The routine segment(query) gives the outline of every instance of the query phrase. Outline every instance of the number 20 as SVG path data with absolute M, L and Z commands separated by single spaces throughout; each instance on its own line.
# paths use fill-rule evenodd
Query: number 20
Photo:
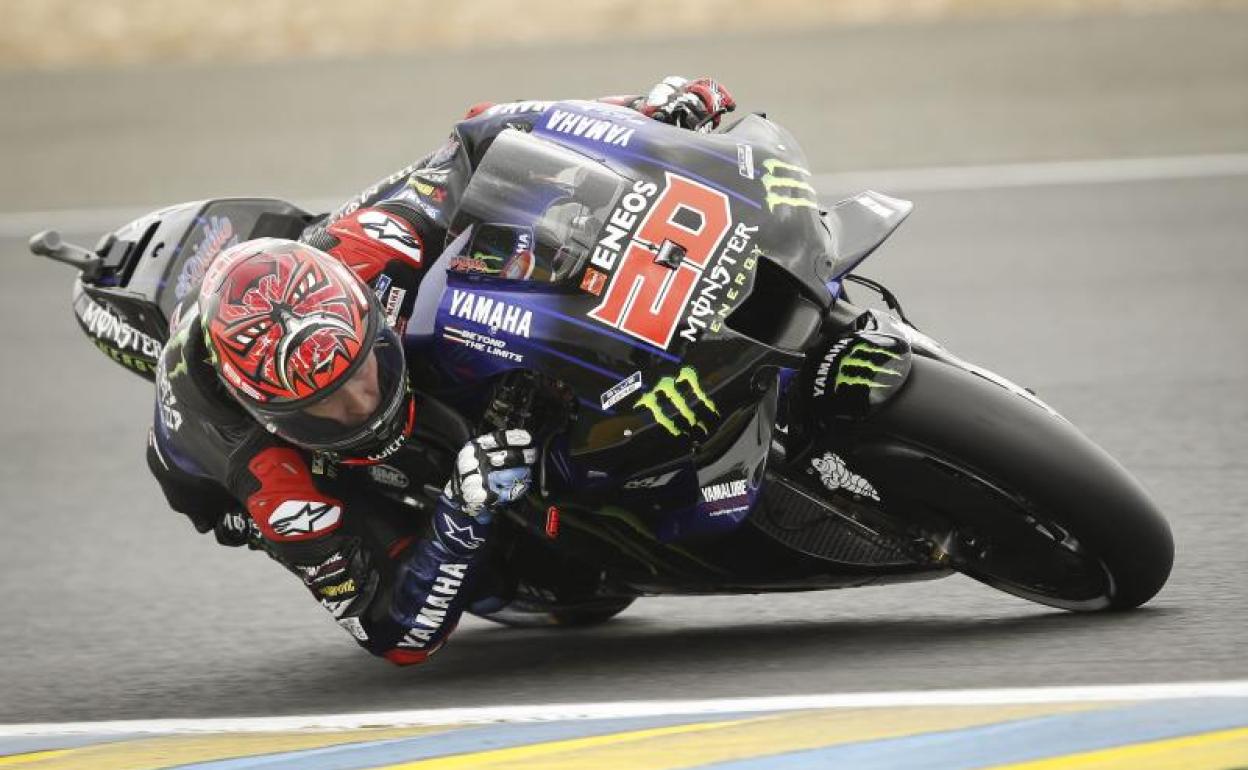
M 702 274 L 731 225 L 729 201 L 723 193 L 684 177 L 666 172 L 666 186 L 640 224 L 611 280 L 600 305 L 589 312 L 589 316 L 655 346 L 666 349 Z M 654 261 L 658 250 L 666 240 L 684 247 L 685 257 L 675 269 Z M 694 229 L 677 221 L 678 216 L 686 222 L 697 219 L 701 223 Z

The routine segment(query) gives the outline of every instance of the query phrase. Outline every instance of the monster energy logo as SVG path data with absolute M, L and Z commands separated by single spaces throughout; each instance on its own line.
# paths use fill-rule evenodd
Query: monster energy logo
M 847 353 L 839 364 L 833 387 L 834 393 L 843 385 L 849 386 L 860 385 L 870 388 L 887 388 L 890 384 L 877 382 L 876 377 L 881 375 L 885 376 L 902 377 L 901 372 L 876 363 L 865 356 L 883 356 L 889 359 L 900 360 L 901 356 L 885 348 L 863 342 L 857 342 Z M 866 375 L 849 374 L 845 371 L 850 368 L 865 369 L 870 373 Z
M 769 211 L 774 211 L 777 206 L 787 206 L 811 208 L 817 208 L 817 191 L 806 179 L 811 176 L 811 172 L 799 166 L 775 159 L 767 159 L 761 163 L 766 173 L 760 178 L 766 191 L 765 201 Z
M 481 260 L 487 266 L 481 271 L 492 274 L 501 272 L 501 266 L 504 261 L 504 257 L 481 252 L 477 252 L 472 255 L 473 259 Z
M 678 386 L 683 382 L 692 394 L 696 405 L 700 405 L 717 416 L 719 415 L 715 404 L 704 391 L 699 382 L 697 372 L 691 367 L 683 367 L 675 377 L 668 376 L 661 379 L 656 386 L 637 400 L 634 404 L 634 408 L 647 407 L 658 424 L 662 426 L 673 436 L 680 436 L 685 430 L 697 427 L 704 433 L 709 433 L 707 426 L 700 420 L 694 409 L 682 394 Z M 680 420 L 688 425 L 683 425 L 665 413 L 663 406 L 668 401 Z

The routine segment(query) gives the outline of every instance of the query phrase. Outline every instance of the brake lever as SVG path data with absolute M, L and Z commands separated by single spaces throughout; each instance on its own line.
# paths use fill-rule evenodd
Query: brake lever
M 103 267 L 103 259 L 88 249 L 64 241 L 56 230 L 44 230 L 31 237 L 28 243 L 30 251 L 34 254 L 67 264 L 81 270 L 83 279 L 90 281 L 99 277 Z

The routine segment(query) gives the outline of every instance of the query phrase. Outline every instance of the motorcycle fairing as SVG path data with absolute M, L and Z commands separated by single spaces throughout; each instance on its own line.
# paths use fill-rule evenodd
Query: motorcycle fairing
M 765 244 L 783 244 L 783 229 L 764 229 L 763 203 L 726 186 L 725 178 L 745 187 L 756 181 L 739 175 L 736 148 L 716 159 L 727 169 L 671 170 L 673 163 L 651 164 L 644 155 L 604 163 L 575 151 L 594 135 L 580 136 L 568 147 L 517 131 L 505 131 L 494 140 L 466 189 L 448 237 L 453 241 L 423 281 L 421 302 L 409 328 L 409 342 L 440 370 L 437 378 L 459 392 L 439 395 L 480 404 L 482 384 L 516 368 L 553 373 L 578 395 L 579 414 L 567 434 L 568 487 L 602 491 L 654 468 L 656 458 L 667 458 L 666 467 L 691 466 L 697 473 L 697 484 L 671 485 L 665 510 L 680 512 L 648 526 L 664 541 L 719 531 L 740 525 L 759 494 L 772 420 L 760 415 L 759 402 L 766 400 L 774 417 L 776 372 L 800 367 L 802 340 L 794 340 L 790 350 L 776 348 L 733 328 L 732 316 L 750 297 L 758 261 L 766 258 Z M 729 219 L 662 345 L 641 338 L 625 325 L 604 323 L 601 311 L 611 284 L 587 288 L 586 275 L 603 267 L 600 249 L 613 224 L 633 230 L 672 184 L 686 184 L 703 199 L 724 201 Z M 653 121 L 607 134 L 609 124 L 588 111 L 575 114 L 608 137 L 633 137 Z M 507 276 L 507 264 L 523 253 L 527 262 L 523 275 Z M 620 494 L 628 504 L 645 505 L 646 489 Z M 794 305 L 812 304 L 791 282 Z M 706 219 L 678 225 L 696 236 Z M 687 255 L 686 241 L 678 227 L 672 239 Z M 672 131 L 664 137 L 686 141 L 684 132 Z
M 909 215 L 913 209 L 913 202 L 891 197 L 868 190 L 835 204 L 825 217 L 829 228 L 834 246 L 835 265 L 830 280 L 838 280 L 850 272 L 884 242 Z
M 448 246 L 426 274 L 407 336 L 413 360 L 426 362 L 430 371 L 417 384 L 472 414 L 482 413 L 496 380 L 520 369 L 542 372 L 575 393 L 576 411 L 566 428 L 546 444 L 539 475 L 544 500 L 559 509 L 563 544 L 637 589 L 719 590 L 858 584 L 880 573 L 803 557 L 756 532 L 749 515 L 766 496 L 765 473 L 781 378 L 792 381 L 833 300 L 827 285 L 836 264 L 831 232 L 823 221 L 801 150 L 786 131 L 760 117 L 748 117 L 720 136 L 681 131 L 598 103 L 556 103 L 537 116 L 531 133 L 505 129 L 483 150 L 448 232 Z M 640 263 L 667 286 L 677 270 L 701 269 L 661 335 L 635 328 L 602 310 L 628 249 L 646 248 Z M 663 212 L 670 226 L 652 243 L 636 236 L 672 188 L 690 193 L 695 215 L 682 210 L 683 198 Z M 533 535 L 546 539 L 545 510 L 519 511 Z M 708 221 L 723 230 L 710 249 L 697 240 Z M 528 250 L 523 271 L 506 267 Z
M 243 240 L 264 236 L 297 237 L 309 215 L 291 204 L 275 199 L 250 198 L 197 201 L 172 206 L 144 215 L 102 238 L 93 251 L 103 259 L 101 274 L 94 281 L 75 280 L 73 302 L 76 315 L 83 330 L 107 356 L 149 380 L 153 378 L 159 349 L 168 337 L 179 303 L 191 299 L 208 265 L 220 251 Z
M 806 403 L 816 424 L 823 430 L 835 429 L 833 421 L 837 419 L 859 419 L 867 416 L 889 401 L 903 386 L 911 372 L 911 347 L 904 337 L 871 331 L 859 331 L 826 343 L 811 354 L 811 364 L 802 379 Z

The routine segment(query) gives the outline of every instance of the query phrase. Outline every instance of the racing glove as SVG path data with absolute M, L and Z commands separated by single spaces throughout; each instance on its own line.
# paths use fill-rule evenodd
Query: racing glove
M 635 108 L 643 114 L 665 123 L 687 129 L 702 131 L 709 131 L 719 125 L 721 115 L 734 110 L 737 104 L 729 91 L 713 79 L 704 77 L 690 80 L 677 76 L 669 76 L 653 87 L 645 97 L 640 98 Z
M 432 536 L 418 545 L 410 556 L 400 565 L 389 614 L 396 630 L 386 638 L 388 648 L 381 653 L 394 663 L 404 665 L 421 662 L 440 647 L 459 619 L 467 599 L 464 586 L 470 582 L 475 557 L 487 540 L 492 518 L 498 507 L 518 500 L 529 490 L 536 454 L 529 432 L 516 429 L 485 434 L 467 443 L 457 455 L 455 469 L 432 516 Z
M 483 435 L 466 443 L 457 456 L 455 469 L 444 490 L 442 502 L 452 509 L 467 515 L 487 524 L 496 507 L 514 502 L 526 494 L 531 484 L 533 463 L 537 460 L 530 435 L 526 430 L 512 429 Z

